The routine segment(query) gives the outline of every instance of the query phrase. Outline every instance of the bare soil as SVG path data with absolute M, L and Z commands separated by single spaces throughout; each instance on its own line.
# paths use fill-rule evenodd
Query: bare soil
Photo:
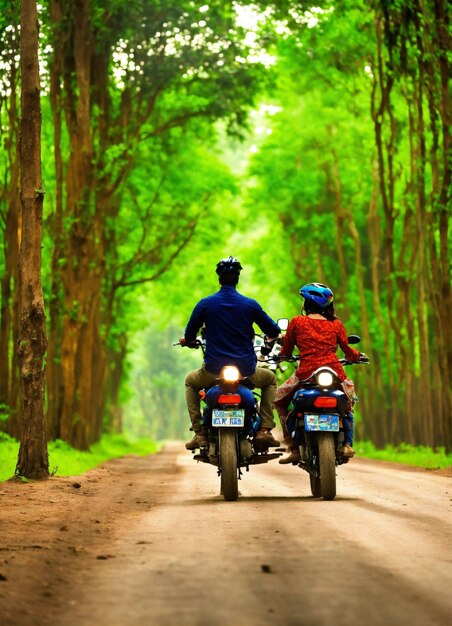
M 111 461 L 79 477 L 55 478 L 36 483 L 7 482 L 0 485 L 0 626 L 239 626 L 284 625 L 449 626 L 452 622 L 452 533 L 451 529 L 452 485 L 450 472 L 426 471 L 358 458 L 337 470 L 338 497 L 331 503 L 310 497 L 308 475 L 298 468 L 278 465 L 277 461 L 251 468 L 240 482 L 241 498 L 236 502 L 225 502 L 219 495 L 219 481 L 214 467 L 195 463 L 180 443 L 169 444 L 158 454 L 146 458 L 131 456 Z

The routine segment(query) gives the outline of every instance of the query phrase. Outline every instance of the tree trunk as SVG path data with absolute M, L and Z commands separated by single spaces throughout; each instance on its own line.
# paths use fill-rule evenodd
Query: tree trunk
M 439 250 L 440 268 L 437 284 L 439 296 L 438 315 L 439 321 L 445 341 L 438 348 L 439 366 L 443 378 L 444 384 L 440 390 L 440 405 L 442 409 L 442 417 L 440 421 L 438 437 L 440 442 L 445 445 L 449 452 L 452 448 L 452 391 L 450 385 L 449 377 L 452 370 L 452 318 L 451 314 L 452 306 L 452 292 L 450 276 L 449 224 L 450 204 L 450 189 L 452 178 L 452 167 L 450 157 L 452 148 L 451 117 L 450 72 L 451 68 L 449 53 L 452 47 L 452 40 L 450 28 L 450 4 L 442 0 L 434 0 L 435 26 L 436 32 L 432 35 L 437 46 L 436 51 L 439 67 L 438 71 L 440 86 L 438 95 L 442 130 L 442 178 L 436 210 L 437 230 L 439 234 Z
M 92 380 L 92 324 L 99 324 L 98 310 L 101 287 L 97 261 L 99 253 L 97 245 L 99 234 L 93 221 L 101 219 L 98 214 L 94 219 L 93 198 L 94 165 L 90 118 L 91 96 L 91 30 L 88 0 L 74 0 L 72 44 L 64 71 L 66 88 L 65 99 L 65 108 L 71 151 L 66 178 L 66 201 L 65 212 L 72 220 L 69 233 L 65 241 L 66 263 L 60 272 L 64 290 L 64 311 L 62 325 L 61 366 L 61 438 L 80 449 L 87 449 L 93 441 Z M 73 91 L 72 62 L 75 66 L 76 87 Z
M 346 297 L 348 280 L 348 276 L 345 259 L 344 246 L 345 219 L 346 215 L 343 207 L 342 196 L 342 187 L 340 178 L 338 157 L 336 152 L 333 148 L 332 153 L 332 164 L 328 163 L 323 167 L 325 174 L 328 188 L 333 198 L 333 203 L 335 226 L 336 253 L 340 270 L 340 282 L 338 286 L 339 300 L 346 303 Z M 331 130 L 329 135 L 332 137 Z
M 10 344 L 16 345 L 18 337 L 19 318 L 17 285 L 18 281 L 19 229 L 20 200 L 19 195 L 19 156 L 17 147 L 19 135 L 17 101 L 17 91 L 18 71 L 14 59 L 10 57 L 9 89 L 10 87 L 9 106 L 5 107 L 8 114 L 8 129 L 3 140 L 7 159 L 7 167 L 2 195 L 6 202 L 6 210 L 5 227 L 3 240 L 4 258 L 4 272 L 1 282 L 0 333 L 0 404 L 9 416 L 4 429 L 13 437 L 19 438 L 19 379 L 16 352 L 11 355 Z M 11 57 L 15 53 L 12 47 Z
M 382 362 L 388 369 L 391 368 L 391 360 L 386 323 L 381 309 L 380 288 L 380 222 L 378 214 L 378 189 L 379 185 L 378 164 L 373 160 L 372 167 L 372 190 L 367 219 L 367 225 L 369 236 L 371 264 L 371 280 L 373 307 L 373 312 L 378 322 L 384 341 L 384 354 L 380 355 L 377 351 L 374 351 L 372 361 L 373 383 L 376 392 L 375 405 L 370 406 L 372 413 L 364 423 L 364 437 L 368 437 L 377 445 L 382 445 L 387 421 L 386 417 L 385 394 L 383 379 Z
M 16 474 L 31 479 L 40 479 L 49 476 L 44 396 L 45 386 L 45 369 L 44 362 L 47 344 L 44 306 L 41 279 L 42 212 L 43 198 L 41 166 L 41 120 L 38 45 L 38 21 L 36 0 L 21 0 L 21 31 L 20 44 L 22 84 L 21 91 L 21 113 L 20 136 L 22 236 L 20 247 L 19 270 L 20 305 L 20 338 L 18 350 L 22 390 L 21 439 Z
M 47 366 L 47 396 L 48 400 L 47 415 L 47 429 L 49 441 L 61 437 L 60 427 L 62 387 L 61 378 L 61 312 L 63 308 L 62 296 L 61 273 L 59 262 L 64 257 L 63 234 L 63 208 L 64 174 L 61 139 L 62 117 L 62 98 L 61 89 L 63 34 L 58 26 L 62 18 L 62 10 L 58 1 L 51 1 L 51 14 L 53 41 L 53 56 L 50 72 L 50 98 L 52 107 L 53 119 L 55 166 L 55 210 L 51 226 L 54 247 L 52 255 L 51 288 L 49 307 L 50 324 L 49 329 L 49 340 Z

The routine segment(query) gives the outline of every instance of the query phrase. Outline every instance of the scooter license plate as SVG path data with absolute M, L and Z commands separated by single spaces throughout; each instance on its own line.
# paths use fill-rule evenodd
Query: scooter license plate
M 244 427 L 245 410 L 243 409 L 224 410 L 218 409 L 213 409 L 212 420 L 212 427 Z
M 335 432 L 339 431 L 339 415 L 335 414 L 304 414 L 304 423 L 306 431 L 322 431 Z

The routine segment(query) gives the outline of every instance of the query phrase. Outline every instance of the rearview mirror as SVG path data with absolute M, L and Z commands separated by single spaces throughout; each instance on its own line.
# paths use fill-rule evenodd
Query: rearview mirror
M 287 330 L 289 322 L 290 321 L 286 318 L 281 318 L 277 320 L 277 323 L 280 329 L 283 331 Z
M 360 342 L 361 340 L 360 336 L 356 335 L 349 335 L 347 339 L 349 345 L 352 344 L 356 344 Z

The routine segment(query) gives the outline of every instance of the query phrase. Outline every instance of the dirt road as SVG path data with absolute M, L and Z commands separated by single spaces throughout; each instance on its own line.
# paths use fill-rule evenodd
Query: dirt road
M 452 624 L 452 480 L 447 476 L 357 459 L 338 470 L 338 498 L 332 503 L 311 498 L 308 476 L 301 470 L 272 463 L 253 468 L 241 481 L 241 500 L 227 504 L 218 495 L 219 484 L 214 467 L 194 463 L 181 444 L 170 444 L 159 454 L 148 458 L 129 457 L 113 461 L 78 478 L 56 478 L 38 484 L 0 484 L 0 625 L 5 626 L 259 626 L 325 625 L 444 626 Z

